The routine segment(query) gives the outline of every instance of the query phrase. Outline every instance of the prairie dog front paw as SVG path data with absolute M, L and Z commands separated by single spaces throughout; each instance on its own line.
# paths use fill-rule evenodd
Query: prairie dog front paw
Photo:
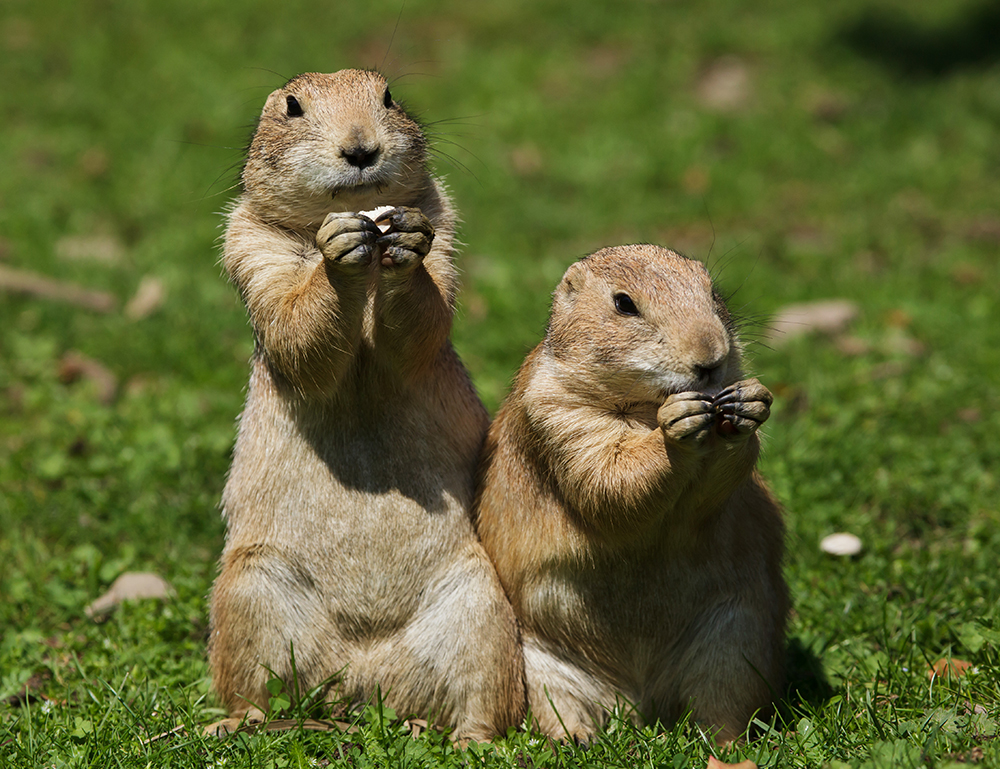
M 731 439 L 747 437 L 757 430 L 770 415 L 770 407 L 773 402 L 773 396 L 767 388 L 754 378 L 737 382 L 722 390 L 716 397 L 713 404 L 717 417 L 716 430 L 721 437 Z
M 712 401 L 703 393 L 691 391 L 671 394 L 658 410 L 657 417 L 660 427 L 667 438 L 682 444 L 698 446 L 702 444 L 710 433 L 715 419 L 715 412 Z
M 381 261 L 382 266 L 388 268 L 411 268 L 420 263 L 430 250 L 434 239 L 434 227 L 420 209 L 408 207 L 398 207 L 382 211 L 374 221 L 381 230 L 387 227 L 377 242 L 382 252 Z
M 330 212 L 316 234 L 316 244 L 328 261 L 341 265 L 367 266 L 371 261 L 376 248 L 376 243 L 381 233 L 376 224 L 369 217 L 356 213 L 348 213 Z

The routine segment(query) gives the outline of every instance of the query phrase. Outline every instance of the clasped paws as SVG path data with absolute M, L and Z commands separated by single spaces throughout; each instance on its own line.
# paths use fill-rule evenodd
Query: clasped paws
M 744 440 L 756 431 L 769 416 L 773 397 L 769 390 L 756 379 L 747 379 L 730 385 L 713 398 L 705 393 L 693 392 L 674 393 L 668 397 L 658 411 L 658 422 L 666 437 L 682 445 L 701 446 L 713 432 L 723 440 L 732 442 Z
M 341 266 L 367 266 L 376 260 L 383 268 L 407 270 L 419 264 L 431 249 L 434 237 L 434 227 L 420 209 L 409 207 L 398 207 L 387 210 L 374 220 L 361 213 L 329 213 L 316 234 L 317 246 L 327 260 Z M 388 224 L 386 231 L 381 230 Z

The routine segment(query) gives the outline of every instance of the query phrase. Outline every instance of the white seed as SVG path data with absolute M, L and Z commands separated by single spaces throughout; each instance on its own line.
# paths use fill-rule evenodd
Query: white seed
M 839 532 L 827 536 L 821 541 L 820 546 L 821 550 L 826 553 L 838 556 L 852 556 L 858 554 L 862 549 L 862 542 L 858 537 L 852 534 L 844 532 Z
M 362 211 L 358 213 L 371 219 L 374 221 L 382 214 L 387 211 L 391 210 L 395 207 L 389 206 L 381 206 L 369 211 Z M 386 232 L 390 226 L 390 222 L 387 220 L 382 222 L 378 222 L 377 225 L 382 232 Z

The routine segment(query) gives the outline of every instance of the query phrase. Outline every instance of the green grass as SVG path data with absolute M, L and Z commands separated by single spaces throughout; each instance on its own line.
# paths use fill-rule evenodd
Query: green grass
M 790 625 L 791 683 L 778 719 L 729 757 L 776 767 L 999 765 L 1000 508 L 1000 51 L 987 35 L 992 6 L 963 1 L 914 4 L 893 0 L 656 3 L 418 0 L 354 4 L 11 0 L 1 9 L 0 267 L 32 271 L 114 294 L 118 309 L 105 314 L 3 292 L 0 302 L 0 766 L 460 766 L 465 759 L 433 731 L 414 741 L 403 726 L 373 705 L 354 734 L 281 732 L 214 741 L 197 729 L 218 717 L 205 662 L 207 598 L 224 533 L 217 509 L 246 382 L 251 340 L 243 309 L 217 266 L 220 219 L 250 126 L 268 92 L 298 71 L 374 65 L 394 78 L 393 90 L 427 121 L 463 220 L 463 294 L 453 337 L 486 402 L 495 410 L 524 354 L 541 337 L 551 291 L 569 262 L 603 245 L 650 240 L 705 259 L 740 313 L 764 320 L 788 303 L 843 296 L 860 306 L 849 355 L 837 340 L 811 335 L 782 346 L 751 344 L 752 369 L 777 395 L 761 467 L 788 511 L 788 575 L 796 608 Z M 704 766 L 710 749 L 697 730 L 684 724 L 656 733 L 616 721 L 590 750 L 551 746 L 523 731 L 475 752 L 487 766 Z M 177 589 L 171 601 L 129 603 L 99 624 L 82 610 L 125 570 L 156 570 Z M 711 64 L 733 56 L 750 83 L 743 104 L 721 111 L 706 106 L 698 86 Z M 104 406 L 91 382 L 60 379 L 60 360 L 72 349 L 104 364 L 120 382 L 116 400 Z M 133 321 L 121 309 L 147 275 L 166 286 L 166 302 L 153 316 Z M 856 560 L 836 560 L 819 552 L 819 539 L 838 529 L 857 533 L 866 547 Z M 96 236 L 111 238 L 113 262 L 65 259 L 66 245 Z M 965 676 L 928 679 L 928 664 L 952 655 L 975 664 Z M 144 743 L 179 724 L 187 733 Z M 38 697 L 11 700 L 27 684 Z

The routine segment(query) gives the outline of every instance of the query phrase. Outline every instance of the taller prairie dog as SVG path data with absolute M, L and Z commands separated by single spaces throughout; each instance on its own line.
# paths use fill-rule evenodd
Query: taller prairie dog
M 615 704 L 634 705 L 636 720 L 673 722 L 690 707 L 696 721 L 713 729 L 721 742 L 738 737 L 757 710 L 767 710 L 783 685 L 784 629 L 788 600 L 782 575 L 783 527 L 780 510 L 755 468 L 759 445 L 756 429 L 768 417 L 772 394 L 755 379 L 742 379 L 741 348 L 731 316 L 702 264 L 653 245 L 603 249 L 571 266 L 556 290 L 546 338 L 527 358 L 487 437 L 474 513 L 480 535 L 521 622 L 530 709 L 542 731 L 552 737 L 589 741 Z
M 487 739 L 520 722 L 524 712 L 523 669 L 515 619 L 492 566 L 475 534 L 470 516 L 476 460 L 489 420 L 449 340 L 456 284 L 453 251 L 456 216 L 444 187 L 427 169 L 425 136 L 375 71 L 344 70 L 334 74 L 302 74 L 268 96 L 242 172 L 243 191 L 229 215 L 222 262 L 247 306 L 256 341 L 249 390 L 222 502 L 228 535 L 211 600 L 210 661 L 215 688 L 234 718 L 254 705 L 267 710 L 269 669 L 302 692 L 331 679 L 330 695 L 363 703 L 380 689 L 386 703 L 401 716 L 418 714 L 454 728 L 454 738 Z

